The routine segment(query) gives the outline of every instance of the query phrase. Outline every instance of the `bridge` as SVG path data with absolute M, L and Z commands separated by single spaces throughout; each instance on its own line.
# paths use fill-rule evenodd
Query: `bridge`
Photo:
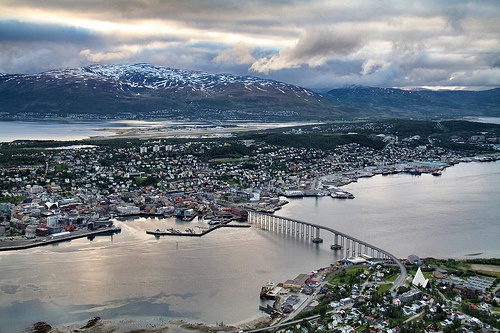
M 399 266 L 401 273 L 391 288 L 392 291 L 404 283 L 407 275 L 406 269 L 404 265 L 397 257 L 382 249 L 355 238 L 332 228 L 293 219 L 278 216 L 254 211 L 248 211 L 248 223 L 253 224 L 264 229 L 288 235 L 306 240 L 310 240 L 315 243 L 323 243 L 320 233 L 322 230 L 333 234 L 333 243 L 330 247 L 334 250 L 341 250 L 345 251 L 346 257 L 352 256 L 353 257 L 365 255 L 374 258 L 382 259 L 386 262 L 395 264 Z

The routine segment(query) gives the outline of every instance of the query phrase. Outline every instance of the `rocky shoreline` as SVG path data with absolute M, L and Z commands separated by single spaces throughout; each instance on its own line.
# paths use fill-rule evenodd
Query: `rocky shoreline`
M 239 330 L 248 330 L 267 326 L 271 320 L 268 316 L 264 316 L 237 326 L 220 324 L 215 326 L 208 325 L 203 323 L 192 323 L 181 320 L 173 320 L 166 322 L 162 318 L 134 320 L 130 319 L 117 321 L 107 320 L 102 320 L 98 317 L 91 318 L 86 324 L 75 324 L 53 328 L 49 330 L 41 330 L 35 328 L 39 327 L 50 327 L 50 325 L 43 323 L 35 323 L 32 328 L 27 330 L 30 332 L 63 333 L 73 332 L 88 333 L 151 333 L 176 332 L 180 333 L 185 332 L 215 333 L 218 332 L 235 332 Z

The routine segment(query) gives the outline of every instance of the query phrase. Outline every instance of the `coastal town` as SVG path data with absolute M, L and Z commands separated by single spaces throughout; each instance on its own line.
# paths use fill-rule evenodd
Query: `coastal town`
M 418 178 L 423 172 L 439 178 L 443 169 L 457 163 L 497 161 L 500 156 L 495 150 L 499 137 L 483 134 L 468 137 L 449 136 L 451 141 L 467 141 L 471 145 L 484 147 L 482 154 L 445 148 L 436 141 L 418 134 L 402 138 L 390 133 L 377 133 L 381 126 L 362 123 L 331 127 L 343 130 L 346 137 L 356 137 L 356 131 L 372 129 L 372 145 L 365 145 L 355 141 L 337 145 L 331 149 L 325 149 L 273 144 L 257 138 L 208 139 L 204 138 L 176 139 L 154 138 L 138 140 L 125 139 L 66 145 L 52 142 L 48 145 L 40 142 L 22 141 L 1 144 L 1 157 L 10 162 L 1 164 L 0 250 L 22 249 L 75 238 L 122 231 L 112 223 L 115 218 L 134 216 L 175 217 L 188 222 L 196 218 L 210 221 L 207 230 L 150 230 L 153 235 L 177 235 L 200 236 L 210 230 L 233 223 L 243 226 L 249 211 L 272 214 L 287 204 L 287 197 L 314 196 L 331 196 L 333 200 L 355 200 L 356 194 L 345 191 L 341 187 L 361 178 L 405 172 Z M 340 332 L 413 332 L 417 330 L 453 332 L 458 331 L 498 331 L 498 278 L 461 270 L 447 262 L 423 261 L 416 257 L 402 259 L 411 275 L 401 286 L 393 285 L 399 270 L 389 262 L 366 257 L 353 260 L 346 259 L 281 283 L 264 285 L 261 295 L 265 300 L 261 310 L 273 319 L 267 324 L 285 332 L 308 332 L 317 331 Z M 304 129 L 283 129 L 283 134 L 291 137 L 304 134 Z
M 498 306 L 500 299 L 500 289 L 498 276 L 477 273 L 473 268 L 473 264 L 451 260 L 438 260 L 431 258 L 422 259 L 411 254 L 407 259 L 402 260 L 410 274 L 403 285 L 394 289 L 394 282 L 398 274 L 398 268 L 375 259 L 368 259 L 355 262 L 349 259 L 340 261 L 330 266 L 299 275 L 293 279 L 285 281 L 276 285 L 270 282 L 262 287 L 261 298 L 272 300 L 262 310 L 270 314 L 273 319 L 270 324 L 274 331 L 289 332 L 386 332 L 390 333 L 403 332 L 499 332 Z
M 17 141 L 1 144 L 2 158 L 7 162 L 0 166 L 1 174 L 0 234 L 5 236 L 0 246 L 15 238 L 28 238 L 45 237 L 63 232 L 72 232 L 83 227 L 93 229 L 102 226 L 109 226 L 110 217 L 135 215 L 172 216 L 189 219 L 199 216 L 205 217 L 242 219 L 247 209 L 269 213 L 273 213 L 286 203 L 286 197 L 330 195 L 339 199 L 353 199 L 356 193 L 348 193 L 340 187 L 363 177 L 404 172 L 417 176 L 424 172 L 439 176 L 444 168 L 459 162 L 480 161 L 496 161 L 499 157 L 493 149 L 499 137 L 482 134 L 459 140 L 467 140 L 476 145 L 488 146 L 492 153 L 479 156 L 445 148 L 433 141 L 416 134 L 403 138 L 390 134 L 377 134 L 385 125 L 357 124 L 331 126 L 330 130 L 347 132 L 345 136 L 355 135 L 355 130 L 371 130 L 374 138 L 370 146 L 354 142 L 338 145 L 330 150 L 271 144 L 253 139 L 214 140 L 186 139 L 178 143 L 168 139 L 130 140 L 111 140 L 112 144 L 95 141 L 94 145 L 83 144 L 66 146 L 54 145 L 45 148 L 28 141 Z M 306 131 L 299 128 L 281 130 L 286 136 L 292 138 Z M 456 135 L 449 140 L 458 140 Z

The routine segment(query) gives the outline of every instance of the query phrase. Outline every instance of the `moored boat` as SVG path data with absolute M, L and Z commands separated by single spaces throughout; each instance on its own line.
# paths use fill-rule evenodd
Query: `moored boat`
M 276 294 L 274 291 L 275 287 L 274 283 L 269 281 L 269 282 L 266 283 L 266 285 L 262 286 L 260 293 L 260 298 L 270 299 L 274 299 L 276 298 Z

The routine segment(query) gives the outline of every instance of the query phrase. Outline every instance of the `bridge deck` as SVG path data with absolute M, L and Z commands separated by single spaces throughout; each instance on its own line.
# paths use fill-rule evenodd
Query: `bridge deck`
M 393 260 L 395 264 L 399 266 L 401 273 L 400 277 L 395 281 L 391 290 L 393 290 L 403 283 L 406 279 L 407 273 L 406 269 L 404 265 L 397 257 L 386 251 L 380 248 L 367 243 L 363 241 L 348 235 L 335 229 L 317 224 L 311 223 L 289 218 L 276 215 L 258 212 L 249 212 L 248 218 L 248 222 L 252 224 L 252 217 L 261 216 L 265 216 L 277 219 L 288 221 L 295 223 L 309 226 L 318 230 L 324 230 L 333 233 L 334 235 L 338 235 L 356 243 L 364 246 L 371 249 L 383 254 Z

